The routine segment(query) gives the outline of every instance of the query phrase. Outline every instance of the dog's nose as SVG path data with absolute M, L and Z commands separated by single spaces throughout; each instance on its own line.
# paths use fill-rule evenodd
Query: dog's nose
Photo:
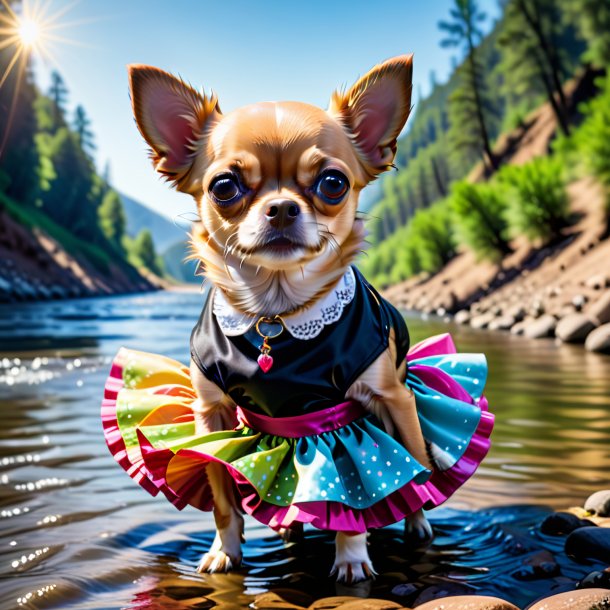
M 265 217 L 273 228 L 280 229 L 280 230 L 288 227 L 292 225 L 301 212 L 300 208 L 294 201 L 287 199 L 275 199 L 270 201 L 269 200 L 265 213 Z

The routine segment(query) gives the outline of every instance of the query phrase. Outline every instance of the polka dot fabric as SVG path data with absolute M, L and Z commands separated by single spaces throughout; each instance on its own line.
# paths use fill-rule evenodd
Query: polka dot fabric
M 244 511 L 274 528 L 284 527 L 298 520 L 321 528 L 356 532 L 398 521 L 421 507 L 431 508 L 445 501 L 475 470 L 487 452 L 494 419 L 482 394 L 487 370 L 484 357 L 479 354 L 458 354 L 449 335 L 438 335 L 414 346 L 409 352 L 407 385 L 414 391 L 423 435 L 443 456 L 443 470 L 428 471 L 399 442 L 385 432 L 379 422 L 359 406 L 346 403 L 327 411 L 281 420 L 269 418 L 240 409 L 233 429 L 209 434 L 197 434 L 192 404 L 196 397 L 186 367 L 166 357 L 123 349 L 117 355 L 107 382 L 102 412 L 105 436 L 112 455 L 128 474 L 153 495 L 160 491 L 180 509 L 189 504 L 203 510 L 212 510 L 212 497 L 205 472 L 208 462 L 222 463 L 232 477 Z M 338 411 L 342 417 L 332 424 Z

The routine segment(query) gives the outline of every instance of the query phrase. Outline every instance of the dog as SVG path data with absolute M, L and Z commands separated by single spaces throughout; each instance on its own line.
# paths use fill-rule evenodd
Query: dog
M 258 325 L 275 325 L 280 334 L 290 320 L 315 308 L 341 281 L 364 246 L 365 232 L 362 219 L 356 214 L 361 190 L 392 166 L 399 136 L 411 111 L 412 55 L 401 55 L 375 66 L 348 89 L 334 91 L 327 110 L 299 102 L 262 102 L 222 114 L 216 94 L 202 94 L 183 81 L 158 68 L 142 65 L 129 65 L 130 94 L 137 127 L 150 147 L 153 167 L 179 191 L 194 197 L 200 220 L 192 236 L 192 246 L 206 277 L 229 311 L 255 324 L 263 341 L 258 361 L 259 367 L 281 372 L 282 362 L 273 362 L 273 332 Z M 413 392 L 405 385 L 406 369 L 399 334 L 405 330 L 391 323 L 387 345 L 349 384 L 342 399 L 358 404 L 375 415 L 388 434 L 396 437 L 424 468 L 432 470 L 435 458 L 421 433 Z M 244 521 L 231 479 L 218 463 L 206 466 L 213 495 L 216 536 L 211 549 L 204 555 L 198 568 L 199 572 L 224 572 L 241 564 Z M 195 409 L 198 432 L 203 434 L 235 428 L 236 401 L 194 357 L 190 364 L 191 379 L 198 396 Z M 355 582 L 375 575 L 367 550 L 366 534 L 340 531 L 336 533 L 336 554 L 333 570 L 341 581 Z M 410 516 L 408 528 L 421 538 L 429 537 L 432 530 L 420 510 Z M 364 362 L 369 355 L 363 350 L 359 356 Z M 377 303 L 381 297 L 370 291 Z

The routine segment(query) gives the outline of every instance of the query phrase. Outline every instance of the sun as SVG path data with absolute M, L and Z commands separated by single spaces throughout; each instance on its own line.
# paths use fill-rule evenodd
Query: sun
M 19 21 L 18 33 L 22 44 L 26 47 L 33 47 L 36 43 L 40 36 L 40 28 L 38 23 L 28 18 L 24 18 Z
M 79 21 L 66 22 L 64 17 L 80 0 L 76 0 L 58 9 L 53 9 L 52 0 L 22 0 L 14 2 L 7 0 L 0 0 L 0 51 L 3 55 L 3 69 L 0 73 L 0 89 L 7 84 L 13 91 L 4 133 L 0 135 L 0 156 L 2 156 L 8 137 L 18 98 L 18 93 L 28 65 L 33 57 L 56 66 L 58 63 L 52 51 L 52 45 L 57 43 L 80 44 L 59 34 L 63 28 L 85 22 Z M 9 80 L 11 73 L 17 76 Z

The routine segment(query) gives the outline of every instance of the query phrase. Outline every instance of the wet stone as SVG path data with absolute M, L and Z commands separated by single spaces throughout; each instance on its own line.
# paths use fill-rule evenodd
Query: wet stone
M 525 558 L 522 566 L 512 574 L 516 579 L 525 581 L 530 580 L 534 580 L 553 577 L 560 573 L 560 569 L 553 556 L 548 550 L 542 550 L 531 555 Z
M 610 290 L 608 290 L 596 301 L 592 305 L 588 311 L 588 315 L 598 324 L 604 324 L 610 322 Z
M 391 591 L 393 595 L 400 597 L 407 597 L 411 596 L 417 592 L 419 587 L 412 583 L 402 583 L 395 586 Z
M 594 571 L 589 574 L 578 583 L 577 587 L 578 589 L 585 588 L 595 588 L 610 589 L 610 568 L 603 571 Z
M 588 334 L 596 327 L 586 315 L 579 313 L 573 313 L 563 318 L 559 321 L 555 330 L 555 334 L 561 341 L 565 342 L 574 343 L 583 342 Z
M 595 526 L 592 522 L 585 519 L 581 519 L 572 514 L 564 512 L 556 512 L 546 517 L 541 524 L 540 529 L 542 533 L 550 535 L 563 535 L 568 534 L 577 529 L 589 526 Z
M 541 338 L 553 336 L 557 322 L 553 315 L 545 314 L 527 325 L 524 329 L 524 335 L 529 338 Z
M 578 529 L 570 534 L 566 540 L 565 547 L 566 554 L 580 561 L 591 559 L 596 559 L 602 561 L 610 562 L 610 528 L 594 527 L 587 527 Z
M 511 603 L 496 597 L 480 596 L 457 596 L 429 602 L 417 607 L 417 610 L 518 610 L 518 608 Z
M 460 324 L 465 324 L 469 323 L 471 315 L 469 311 L 467 310 L 460 310 L 455 314 L 454 319 L 455 323 Z
M 585 347 L 588 351 L 604 353 L 610 353 L 610 323 L 607 323 L 595 329 L 588 335 L 585 343 Z
M 441 584 L 429 586 L 422 591 L 412 604 L 415 607 L 433 600 L 440 600 L 451 596 L 466 595 L 471 595 L 475 593 L 475 589 L 474 588 L 464 584 L 450 582 L 446 582 Z
M 610 591 L 601 589 L 586 589 L 582 590 L 570 591 L 547 597 L 538 601 L 527 607 L 527 610 L 601 610 L 606 606 L 601 604 L 610 603 Z
M 487 327 L 491 330 L 508 330 L 515 325 L 516 321 L 514 317 L 509 315 L 505 315 L 497 318 L 491 321 Z
M 601 490 L 591 495 L 585 503 L 584 507 L 586 511 L 601 517 L 610 517 L 610 490 Z

